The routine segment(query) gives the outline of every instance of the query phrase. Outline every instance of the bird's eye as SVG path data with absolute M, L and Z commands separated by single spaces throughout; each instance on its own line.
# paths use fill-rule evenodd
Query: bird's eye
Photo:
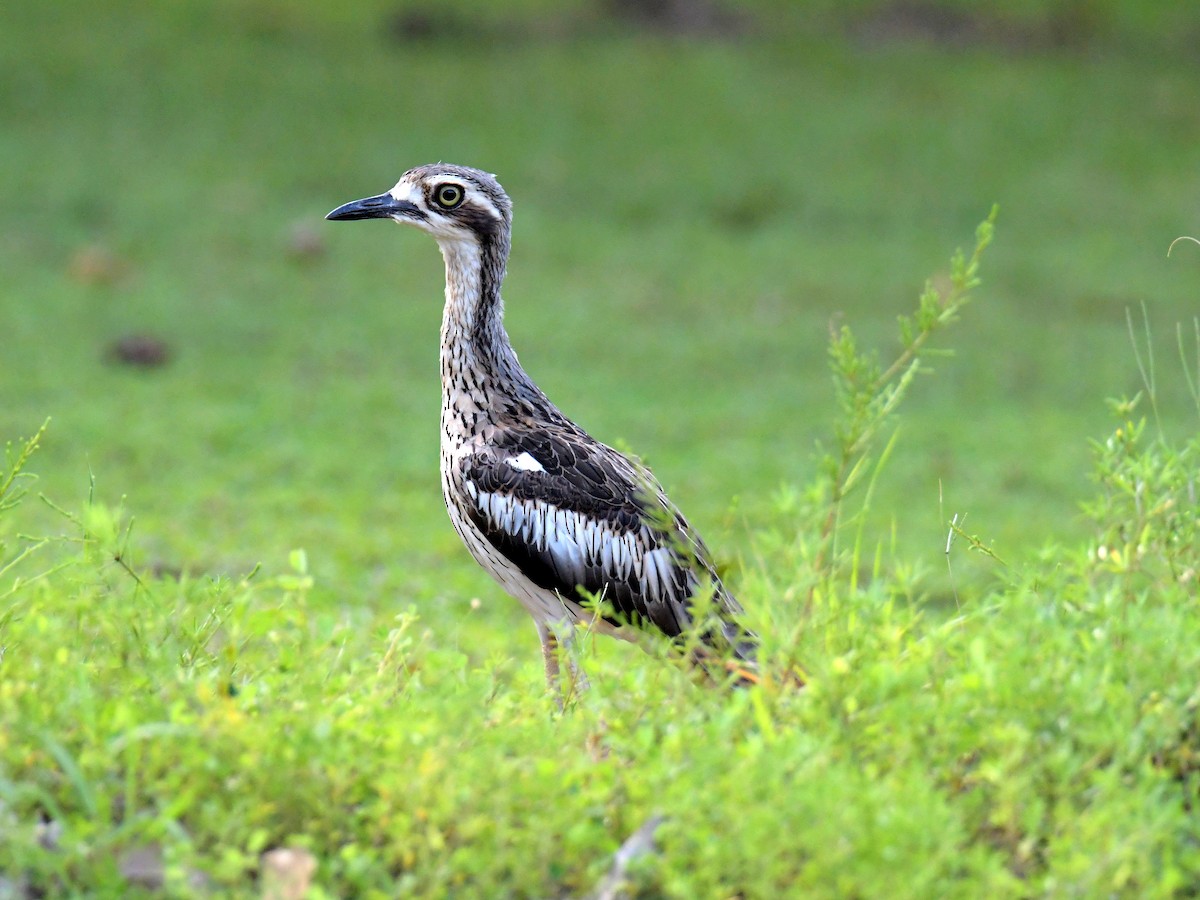
M 447 210 L 453 209 L 460 205 L 465 198 L 465 192 L 462 187 L 456 184 L 446 183 L 436 187 L 434 191 L 434 202 L 441 208 Z

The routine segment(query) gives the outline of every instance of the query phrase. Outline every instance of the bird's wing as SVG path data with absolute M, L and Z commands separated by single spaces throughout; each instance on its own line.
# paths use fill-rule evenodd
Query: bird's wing
M 736 613 L 737 605 L 720 584 L 703 545 L 668 500 L 647 469 L 585 435 L 565 428 L 549 430 L 544 427 L 535 430 L 511 430 L 498 433 L 490 445 L 462 458 L 460 472 L 470 501 L 469 516 L 491 544 L 537 585 L 557 591 L 562 597 L 579 600 L 583 591 L 610 604 L 617 621 L 647 622 L 673 638 L 691 625 L 691 599 L 704 580 L 712 583 L 720 613 Z

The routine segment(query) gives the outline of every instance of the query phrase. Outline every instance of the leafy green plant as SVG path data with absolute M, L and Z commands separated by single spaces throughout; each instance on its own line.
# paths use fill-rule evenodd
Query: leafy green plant
M 28 491 L 28 485 L 35 477 L 26 470 L 29 461 L 39 446 L 47 427 L 46 422 L 33 436 L 15 446 L 10 442 L 5 449 L 5 469 L 0 478 L 0 601 L 10 601 L 20 590 L 48 573 L 44 571 L 32 576 L 22 576 L 24 566 L 50 542 L 48 538 L 36 539 L 24 539 L 9 527 L 12 512 L 21 504 Z M 5 611 L 0 611 L 0 628 L 4 624 L 5 618 L 14 614 L 16 608 L 14 604 Z
M 994 207 L 988 218 L 977 229 L 974 249 L 968 257 L 960 251 L 952 257 L 948 283 L 940 286 L 932 279 L 927 281 L 913 316 L 899 316 L 900 352 L 885 369 L 873 352 L 860 350 L 850 325 L 843 324 L 833 327 L 828 348 L 840 416 L 834 428 L 834 446 L 822 459 L 821 467 L 825 481 L 821 491 L 825 507 L 812 566 L 816 577 L 810 601 L 820 592 L 832 591 L 835 574 L 848 564 L 853 589 L 863 549 L 861 528 L 857 531 L 850 555 L 840 553 L 839 535 L 844 522 L 844 504 L 854 491 L 866 485 L 865 497 L 854 519 L 861 523 L 870 507 L 871 487 L 892 450 L 895 432 L 881 450 L 877 449 L 881 437 L 918 374 L 924 371 L 927 357 L 948 352 L 928 346 L 931 339 L 953 323 L 970 300 L 972 290 L 979 285 L 978 271 L 983 252 L 992 241 L 998 209 Z
M 1098 495 L 1083 507 L 1096 528 L 1096 539 L 1091 551 L 1096 568 L 1121 577 L 1132 588 L 1172 581 L 1184 586 L 1195 586 L 1200 555 L 1200 501 L 1197 483 L 1200 436 L 1182 442 L 1170 441 L 1162 425 L 1154 347 L 1148 313 L 1142 305 L 1143 331 L 1140 337 L 1134 326 L 1132 313 L 1126 314 L 1131 344 L 1144 389 L 1132 398 L 1109 401 L 1119 424 L 1107 439 L 1093 444 L 1094 460 L 1093 477 L 1099 487 Z M 1200 319 L 1192 319 L 1194 346 L 1188 349 L 1182 324 L 1176 326 L 1176 339 L 1182 375 L 1189 395 L 1200 417 Z M 1143 400 L 1148 400 L 1156 426 L 1154 435 L 1147 434 L 1147 418 L 1136 415 Z

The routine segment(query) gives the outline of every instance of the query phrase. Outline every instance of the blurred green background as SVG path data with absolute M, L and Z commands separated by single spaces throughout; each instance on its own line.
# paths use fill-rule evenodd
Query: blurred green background
M 874 509 L 873 542 L 896 534 L 902 553 L 943 569 L 944 519 L 957 512 L 1002 554 L 1050 540 L 1079 541 L 1089 442 L 1109 428 L 1104 398 L 1140 389 L 1125 317 L 1145 302 L 1158 344 L 1164 427 L 1194 429 L 1173 352 L 1175 322 L 1197 314 L 1200 250 L 1170 240 L 1200 230 L 1200 16 L 1193 5 L 1120 2 L 1019 3 L 981 13 L 969 3 L 590 2 L 496 4 L 251 0 L 83 3 L 8 3 L 0 14 L 0 434 L 12 439 L 54 419 L 38 462 L 39 490 L 66 504 L 121 497 L 134 515 L 138 564 L 213 573 L 285 568 L 289 549 L 305 547 L 320 585 L 348 603 L 388 604 L 448 596 L 450 616 L 495 590 L 471 565 L 444 518 L 437 478 L 437 343 L 442 265 L 429 239 L 382 224 L 326 224 L 322 214 L 344 201 L 385 191 L 407 167 L 440 159 L 495 171 L 515 201 L 515 243 L 506 290 L 509 329 L 524 364 L 552 398 L 595 436 L 639 451 L 722 557 L 735 561 L 773 510 L 780 486 L 808 482 L 833 414 L 824 347 L 830 322 L 847 321 L 886 357 L 896 346 L 894 322 L 996 202 L 1002 213 L 976 302 L 950 339 L 957 351 L 916 387 Z M 528 627 L 514 606 L 500 605 L 497 621 Z
M 602 879 L 622 842 L 662 812 L 661 847 L 630 886 L 638 896 L 1185 896 L 1195 885 L 1195 565 L 1187 451 L 1123 444 L 1094 466 L 1089 442 L 1114 431 L 1105 399 L 1142 389 L 1125 322 L 1145 305 L 1156 352 L 1161 430 L 1191 439 L 1198 420 L 1176 359 L 1174 326 L 1200 313 L 1200 246 L 1169 243 L 1200 228 L 1200 6 L 1107 0 L 993 4 L 923 0 L 522 0 L 518 3 L 29 0 L 0 5 L 0 438 L 27 436 L 52 416 L 32 488 L 82 516 L 74 523 L 31 495 L 0 519 L 0 896 L 148 896 L 157 891 L 266 896 L 266 850 L 301 847 L 318 869 L 309 896 L 582 896 Z M 580 642 L 593 687 L 563 716 L 552 715 L 529 618 L 469 561 L 444 513 L 437 475 L 442 261 L 429 238 L 385 223 L 325 223 L 333 206 L 388 189 L 409 166 L 442 159 L 495 171 L 517 205 L 507 324 L 525 366 L 561 407 L 600 439 L 640 452 L 718 555 L 769 657 L 802 667 L 807 689 L 700 690 L 655 656 L 615 641 Z M 803 602 L 815 576 L 796 547 L 818 527 L 799 503 L 837 416 L 825 349 L 831 324 L 846 323 L 886 361 L 898 350 L 896 322 L 996 202 L 1002 210 L 976 298 L 900 411 L 900 434 L 862 533 L 866 553 L 894 542 L 895 566 L 871 585 L 831 575 L 820 603 Z M 953 513 L 1010 563 L 993 591 L 994 561 L 957 550 L 948 585 L 944 524 Z M 1108 492 L 1094 507 L 1102 552 L 1088 552 L 1080 500 Z M 134 527 L 125 550 L 111 506 L 122 501 Z M 1112 485 L 1140 478 L 1150 487 L 1131 497 Z M 1038 557 L 1047 541 L 1077 547 Z

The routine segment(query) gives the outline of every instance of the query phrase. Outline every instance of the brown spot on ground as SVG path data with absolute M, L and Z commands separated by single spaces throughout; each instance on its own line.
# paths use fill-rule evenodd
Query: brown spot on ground
M 1085 47 L 1097 37 L 1102 24 L 1085 0 L 1066 0 L 1048 5 L 1038 16 L 1008 17 L 992 9 L 969 9 L 929 0 L 894 0 L 875 7 L 851 24 L 850 33 L 865 46 L 875 47 L 907 43 L 924 43 L 940 46 L 962 48 L 988 46 L 1013 51 Z
M 287 246 L 289 257 L 298 262 L 312 262 L 325 254 L 327 247 L 326 238 L 317 228 L 307 222 L 300 222 L 293 225 L 288 236 Z
M 742 35 L 749 29 L 751 22 L 747 15 L 732 10 L 715 0 L 604 0 L 604 9 L 615 19 L 642 29 L 670 35 L 697 37 L 734 37 Z
M 169 362 L 171 354 L 170 348 L 165 340 L 146 334 L 130 334 L 118 338 L 111 343 L 108 350 L 107 357 L 110 361 L 125 365 L 147 368 L 159 367 Z
M 105 286 L 114 284 L 123 279 L 129 272 L 130 266 L 108 248 L 100 244 L 91 244 L 75 251 L 68 262 L 67 270 L 72 279 L 82 284 L 90 286 Z

